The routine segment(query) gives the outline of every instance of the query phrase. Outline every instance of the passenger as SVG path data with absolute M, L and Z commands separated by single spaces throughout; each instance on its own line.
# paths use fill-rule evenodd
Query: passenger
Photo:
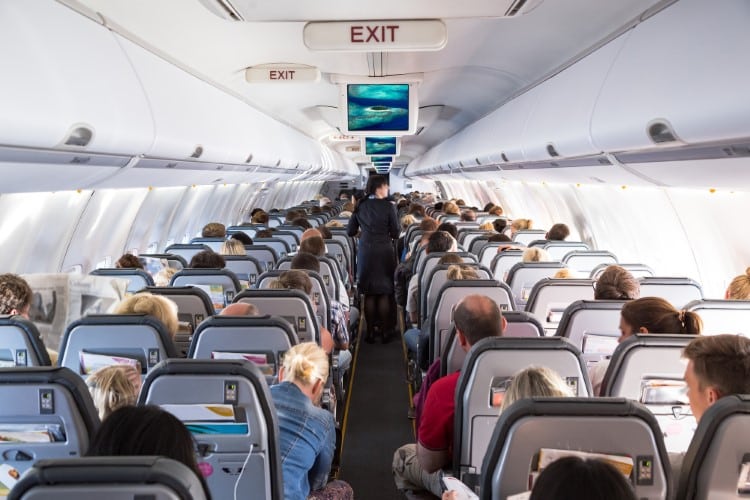
M 261 316 L 260 312 L 257 307 L 253 304 L 245 302 L 236 302 L 228 305 L 218 314 L 224 316 Z
M 492 222 L 488 221 L 486 221 L 479 225 L 478 229 L 482 231 L 493 232 L 494 230 L 494 226 Z
M 529 500 L 638 500 L 630 481 L 617 469 L 605 461 L 593 459 L 583 459 L 579 457 L 571 456 L 561 458 L 548 465 L 538 476 L 533 486 Z
M 462 211 L 460 216 L 460 220 L 466 222 L 475 222 L 476 220 L 476 213 L 474 210 L 470 209 L 465 209 L 467 210 Z
M 240 231 L 237 232 L 232 234 L 231 239 L 234 240 L 240 241 L 243 245 L 252 245 L 253 241 L 251 237 L 244 232 Z
M 301 252 L 305 252 L 310 253 L 319 257 L 325 256 L 326 252 L 326 246 L 324 241 L 322 237 L 318 236 L 312 236 L 301 240 L 299 246 L 298 250 Z M 317 230 L 316 233 L 321 234 Z
M 559 269 L 553 276 L 553 279 L 571 279 L 576 278 L 578 277 L 576 272 L 568 268 L 561 268 L 563 269 Z
M 448 201 L 443 205 L 443 209 L 442 210 L 444 214 L 449 215 L 460 215 L 460 209 L 458 205 L 454 202 L 452 201 Z
M 291 225 L 295 225 L 302 228 L 306 230 L 312 228 L 312 224 L 308 221 L 306 217 L 302 216 L 303 217 L 298 217 L 294 219 L 290 222 Z
M 572 390 L 560 376 L 557 372 L 546 367 L 540 366 L 530 366 L 514 374 L 509 386 L 504 395 L 500 411 L 502 412 L 515 402 L 522 399 L 536 397 L 572 397 L 575 395 Z
M 284 498 L 288 500 L 323 499 L 353 499 L 353 492 L 350 485 L 340 480 L 328 482 L 335 450 L 336 434 L 333 414 L 319 407 L 329 371 L 328 357 L 322 349 L 313 343 L 302 343 L 294 346 L 285 353 L 283 364 L 279 371 L 281 383 L 271 386 L 270 391 L 278 418 L 284 492 Z
M 702 321 L 699 315 L 693 311 L 678 310 L 662 297 L 644 297 L 627 302 L 623 306 L 621 310 L 619 329 L 622 333 L 617 342 L 621 342 L 633 335 L 638 333 L 645 334 L 649 333 L 664 334 L 681 334 L 700 335 L 702 328 Z M 609 364 L 609 359 L 605 359 L 593 366 L 590 372 L 590 378 L 594 394 L 600 394 L 601 386 Z
M 333 235 L 328 226 L 324 225 L 321 225 L 316 228 L 323 239 L 326 240 L 333 239 Z
M 466 206 L 466 202 L 464 200 L 459 198 L 460 199 L 455 200 L 456 205 L 460 207 L 462 207 Z
M 252 223 L 255 224 L 267 225 L 269 221 L 269 216 L 265 211 L 261 210 L 253 214 L 251 220 Z
M 524 230 L 528 230 L 532 229 L 533 221 L 529 219 L 514 219 L 511 224 L 511 239 L 519 231 Z
M 631 300 L 639 298 L 640 294 L 640 283 L 634 276 L 623 267 L 615 265 L 611 265 L 606 268 L 596 281 L 594 298 L 597 300 Z
M 170 267 L 164 267 L 153 276 L 155 286 L 162 287 L 169 286 L 172 278 L 177 271 L 177 269 Z
M 238 256 L 245 256 L 247 255 L 244 244 L 238 239 L 231 238 L 223 242 L 220 250 L 219 254 L 223 255 Z
M 400 235 L 402 238 L 406 231 L 409 227 L 417 222 L 414 216 L 409 214 L 405 214 L 407 215 L 402 216 L 400 220 L 401 231 Z
M 498 218 L 493 221 L 492 220 L 493 227 L 496 232 L 500 233 L 504 233 L 507 227 L 507 219 L 502 218 Z
M 102 421 L 117 409 L 123 406 L 131 406 L 135 405 L 141 384 L 140 371 L 131 365 L 113 365 L 98 369 L 86 378 L 86 384 L 92 397 L 94 404 L 97 409 L 99 417 Z
M 139 257 L 129 253 L 124 254 L 116 261 L 115 266 L 117 268 L 140 269 L 144 269 L 144 264 L 137 258 Z
M 300 238 L 300 242 L 312 237 L 318 237 L 322 238 L 323 237 L 319 230 L 316 228 L 307 228 L 302 234 Z
M 426 217 L 420 223 L 419 229 L 423 231 L 433 231 L 437 230 L 438 224 L 436 220 L 432 218 Z
M 725 298 L 729 300 L 750 300 L 750 266 L 745 270 L 745 274 L 736 276 L 730 283 L 725 294 Z
M 276 229 L 270 228 L 262 230 L 256 232 L 255 235 L 256 238 L 272 238 L 275 230 Z
M 557 223 L 552 226 L 545 235 L 545 239 L 552 241 L 563 241 L 570 235 L 570 231 L 567 225 L 561 223 Z
M 413 216 L 417 221 L 424 219 L 426 215 L 424 206 L 418 203 L 412 203 L 409 207 L 408 214 Z
M 550 262 L 551 258 L 548 252 L 542 248 L 536 247 L 531 247 L 526 249 L 525 249 L 522 255 L 522 262 L 526 263 L 529 262 Z
M 226 234 L 226 228 L 223 224 L 216 222 L 211 222 L 203 227 L 202 232 L 202 237 L 207 238 L 225 238 Z
M 205 250 L 195 254 L 191 259 L 188 267 L 197 269 L 199 268 L 216 269 L 220 269 L 224 268 L 226 264 L 225 260 L 221 255 L 216 253 L 211 250 Z
M 498 205 L 494 205 L 488 212 L 490 215 L 501 216 L 502 216 L 504 212 L 502 206 Z
M 387 200 L 389 188 L 387 177 L 375 175 L 368 178 L 366 196 L 358 205 L 349 221 L 347 234 L 352 237 L 360 233 L 357 261 L 357 276 L 359 292 L 365 294 L 364 312 L 367 328 L 366 341 L 373 342 L 379 334 L 385 343 L 395 334 L 396 312 L 394 294 L 394 274 L 397 263 L 393 242 L 399 236 L 399 228 L 397 214 L 394 206 Z
M 178 313 L 178 307 L 172 300 L 160 295 L 156 295 L 146 292 L 141 292 L 124 298 L 114 309 L 114 314 L 144 314 L 149 315 L 160 321 L 166 328 L 170 338 L 174 338 L 179 326 Z
M 485 212 L 489 213 L 492 208 L 495 207 L 494 203 L 490 202 L 489 202 L 484 206 L 482 211 Z
M 185 465 L 196 474 L 203 487 L 206 498 L 210 500 L 210 492 L 203 476 L 197 465 L 193 437 L 183 423 L 173 415 L 155 406 L 123 406 L 112 412 L 101 424 L 91 440 L 86 456 L 163 456 L 177 461 Z
M 429 388 L 422 387 L 427 392 L 422 411 L 417 407 L 417 444 L 407 444 L 395 451 L 393 461 L 393 473 L 397 488 L 401 490 L 427 490 L 439 497 L 442 492 L 440 477 L 442 468 L 448 466 L 452 458 L 456 388 L 460 371 L 438 379 Z M 468 295 L 455 307 L 454 318 L 458 345 L 466 352 L 481 339 L 502 335 L 506 323 L 497 304 L 488 297 L 480 295 Z M 434 370 L 435 363 L 430 369 Z
M 458 230 L 456 225 L 452 223 L 448 222 L 443 222 L 437 227 L 436 231 L 443 231 L 449 233 L 455 240 L 458 235 Z
M 310 229 L 304 233 L 298 248 L 298 253 L 307 253 L 319 257 L 326 257 L 327 250 L 325 242 L 317 229 Z M 349 297 L 348 296 L 346 286 L 337 272 L 333 278 L 338 281 L 337 289 L 339 293 L 338 297 L 330 297 L 330 299 L 335 299 L 343 308 L 345 313 L 349 313 L 350 309 Z
M 505 234 L 499 233 L 501 234 L 493 234 L 488 238 L 488 242 L 512 243 L 510 237 Z M 508 248 L 519 248 L 514 245 L 502 245 L 498 247 L 498 252 L 499 252 Z

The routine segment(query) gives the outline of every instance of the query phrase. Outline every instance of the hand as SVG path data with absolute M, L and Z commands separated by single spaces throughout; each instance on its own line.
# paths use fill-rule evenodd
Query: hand
M 458 495 L 456 491 L 455 490 L 451 490 L 443 493 L 442 498 L 442 500 L 458 500 Z

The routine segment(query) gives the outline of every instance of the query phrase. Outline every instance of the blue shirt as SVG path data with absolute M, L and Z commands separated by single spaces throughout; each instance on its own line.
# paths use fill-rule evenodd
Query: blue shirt
M 311 490 L 318 490 L 326 485 L 334 454 L 335 440 L 335 425 L 333 415 L 329 412 L 313 405 L 309 398 L 292 382 L 283 382 L 269 388 L 277 412 L 280 435 L 280 447 L 285 500 L 305 500 Z

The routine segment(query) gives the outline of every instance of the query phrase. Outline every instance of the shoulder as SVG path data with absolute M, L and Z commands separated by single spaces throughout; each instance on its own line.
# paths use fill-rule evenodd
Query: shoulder
M 428 398 L 440 398 L 449 396 L 452 398 L 455 392 L 460 372 L 456 372 L 437 379 L 431 386 L 428 394 Z

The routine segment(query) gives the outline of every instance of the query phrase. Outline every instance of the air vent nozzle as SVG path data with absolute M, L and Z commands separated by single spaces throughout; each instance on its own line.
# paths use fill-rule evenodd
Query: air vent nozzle
M 659 144 L 675 142 L 679 140 L 671 125 L 666 120 L 658 120 L 650 123 L 647 130 L 649 136 L 654 143 Z
M 91 127 L 87 125 L 74 125 L 71 129 L 64 142 L 65 146 L 87 147 L 93 138 L 93 131 Z
M 198 145 L 197 145 L 194 150 L 190 157 L 191 158 L 197 159 L 201 157 L 204 151 L 202 146 Z
M 547 152 L 550 157 L 556 157 L 560 156 L 556 149 L 552 143 L 548 143 L 550 144 L 547 144 L 546 149 Z

